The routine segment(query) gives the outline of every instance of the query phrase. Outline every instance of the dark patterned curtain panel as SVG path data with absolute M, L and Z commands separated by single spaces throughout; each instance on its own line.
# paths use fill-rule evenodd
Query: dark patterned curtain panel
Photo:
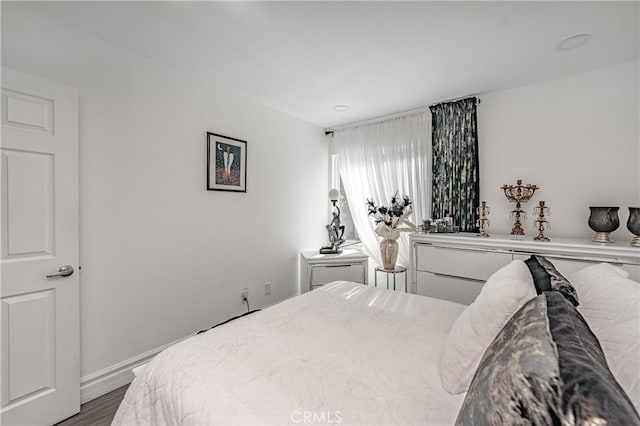
M 462 232 L 477 232 L 477 210 L 479 203 L 479 169 L 477 131 L 476 97 L 456 101 L 438 104 L 430 107 L 432 113 L 433 177 L 432 214 L 433 218 L 442 218 L 448 215 L 453 217 L 454 225 L 459 225 Z

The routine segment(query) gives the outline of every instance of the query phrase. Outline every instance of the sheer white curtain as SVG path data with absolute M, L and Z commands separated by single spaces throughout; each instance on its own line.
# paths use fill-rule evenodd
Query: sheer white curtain
M 430 218 L 431 184 L 431 114 L 425 111 L 370 124 L 366 124 L 334 131 L 334 148 L 339 160 L 339 170 L 355 227 L 367 254 L 380 265 L 379 239 L 375 233 L 373 220 L 368 215 L 365 199 L 372 199 L 378 204 L 388 205 L 396 190 L 399 195 L 408 195 L 414 203 L 414 213 L 409 219 L 418 226 L 424 218 Z M 399 241 L 398 264 L 409 266 L 409 247 L 407 234 L 403 233 Z

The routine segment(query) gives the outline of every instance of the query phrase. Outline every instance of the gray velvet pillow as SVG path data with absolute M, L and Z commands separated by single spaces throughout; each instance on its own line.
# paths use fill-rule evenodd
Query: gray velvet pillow
M 562 275 L 548 259 L 543 256 L 533 255 L 525 261 L 532 275 L 537 294 L 541 294 L 545 291 L 558 291 L 575 306 L 579 305 L 578 295 L 574 287 L 567 278 Z
M 640 419 L 631 402 L 609 370 L 599 343 L 580 314 L 560 293 L 551 291 L 543 293 L 525 304 L 507 323 L 486 351 L 477 370 L 456 421 L 457 425 L 640 425 Z

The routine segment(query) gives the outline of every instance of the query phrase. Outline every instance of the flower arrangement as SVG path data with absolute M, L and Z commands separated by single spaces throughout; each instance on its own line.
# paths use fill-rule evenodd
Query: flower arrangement
M 380 236 L 384 239 L 397 240 L 402 232 L 412 232 L 416 230 L 415 225 L 407 219 L 413 212 L 412 203 L 408 196 L 399 197 L 397 191 L 392 198 L 389 206 L 377 206 L 373 200 L 367 200 L 368 214 L 373 217 L 377 226 L 375 230 L 376 234 Z

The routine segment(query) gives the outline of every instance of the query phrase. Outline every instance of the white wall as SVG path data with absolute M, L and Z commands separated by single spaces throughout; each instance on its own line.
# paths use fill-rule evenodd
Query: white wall
M 2 60 L 4 65 L 79 88 L 81 209 L 81 376 L 86 376 L 244 312 L 239 289 L 249 287 L 252 310 L 297 293 L 299 250 L 318 247 L 324 242 L 327 200 L 327 142 L 321 129 L 277 111 L 189 79 L 137 55 L 130 54 L 97 39 L 61 27 L 45 20 L 14 14 L 2 22 Z M 206 131 L 211 131 L 248 141 L 247 194 L 206 191 Z M 264 296 L 263 284 L 272 281 L 272 296 Z
M 523 225 L 528 236 L 534 236 L 532 210 L 539 200 L 545 200 L 551 209 L 551 229 L 548 233 L 549 237 L 590 237 L 592 233 L 587 224 L 590 206 L 620 206 L 620 228 L 613 235 L 620 240 L 630 240 L 633 236 L 626 228 L 629 206 L 640 206 L 639 67 L 637 61 L 524 87 L 482 94 L 478 112 L 481 199 L 486 200 L 492 209 L 490 233 L 509 233 L 513 224 L 508 212 L 515 207 L 507 201 L 500 187 L 504 184 L 514 184 L 518 178 L 525 183 L 537 184 L 540 188 L 531 201 L 523 207 L 529 212 L 529 219 Z
M 82 280 L 81 300 L 82 376 L 87 375 L 241 313 L 240 288 L 248 285 L 253 308 L 263 306 L 296 293 L 298 251 L 323 244 L 326 217 L 327 145 L 321 129 L 198 81 L 189 80 L 140 56 L 129 54 L 108 44 L 41 19 L 15 14 L 2 21 L 2 63 L 8 66 L 78 88 L 80 93 L 81 241 Z M 591 233 L 586 224 L 589 206 L 610 204 L 623 207 L 620 221 L 626 221 L 626 206 L 640 205 L 638 106 L 638 62 L 634 62 L 539 84 L 482 95 L 478 114 L 481 170 L 481 196 L 492 208 L 490 233 L 510 232 L 509 206 L 499 187 L 519 178 L 542 187 L 526 208 L 530 211 L 538 200 L 545 199 L 552 209 L 550 238 L 563 236 L 588 237 Z M 248 193 L 205 192 L 205 134 L 208 130 L 248 140 Z M 263 283 L 273 281 L 273 296 L 263 297 Z M 616 234 L 621 239 L 631 238 L 623 224 Z M 529 235 L 533 235 L 530 219 L 525 225 Z

